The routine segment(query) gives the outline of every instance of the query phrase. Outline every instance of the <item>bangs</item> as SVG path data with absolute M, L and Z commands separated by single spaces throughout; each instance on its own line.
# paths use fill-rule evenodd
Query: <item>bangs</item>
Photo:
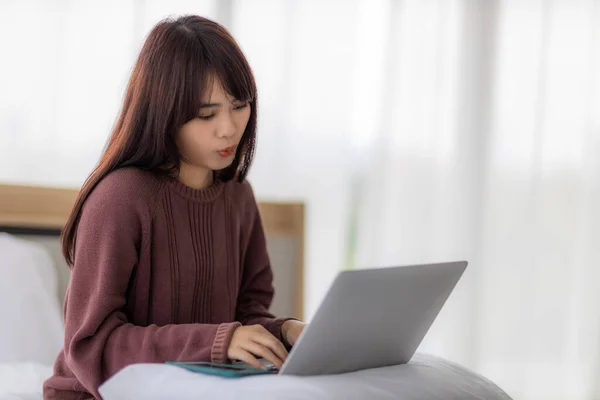
M 227 43 L 228 48 L 222 49 L 207 48 L 206 63 L 201 69 L 205 71 L 202 84 L 202 97 L 209 95 L 215 78 L 220 82 L 227 94 L 240 101 L 249 102 L 253 102 L 256 97 L 256 87 L 251 69 L 238 46 L 233 43 Z
M 252 103 L 256 103 L 257 92 L 253 73 L 245 57 L 237 43 L 225 28 L 206 20 L 200 21 L 197 17 L 185 17 L 179 20 L 182 33 L 186 40 L 185 48 L 181 49 L 186 56 L 185 76 L 179 82 L 182 103 L 181 105 L 186 117 L 178 121 L 182 124 L 196 117 L 202 104 L 202 100 L 210 97 L 214 79 L 218 80 L 227 94 L 237 100 Z
M 252 82 L 253 82 L 251 71 L 248 69 L 243 68 L 234 73 L 231 69 L 228 69 L 221 66 L 221 68 L 215 68 L 212 78 L 217 77 L 227 93 L 234 98 L 240 101 L 249 102 L 254 102 L 256 95 L 256 89 Z
M 205 75 L 202 80 L 200 96 L 201 99 L 207 99 L 211 98 L 214 81 L 217 80 L 223 88 L 226 94 L 239 101 L 251 103 L 255 101 L 256 95 L 256 91 L 254 87 L 246 84 L 246 83 L 239 75 L 229 74 L 222 69 L 218 69 L 214 68 L 209 70 Z

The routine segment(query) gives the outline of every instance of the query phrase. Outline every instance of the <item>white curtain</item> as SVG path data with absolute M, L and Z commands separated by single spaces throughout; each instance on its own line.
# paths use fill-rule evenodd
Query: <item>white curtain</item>
M 566 1 L 440 2 L 398 2 L 391 36 L 394 44 L 387 55 L 392 68 L 386 113 L 379 121 L 381 128 L 373 137 L 369 164 L 361 183 L 356 261 L 361 266 L 468 258 L 471 265 L 420 349 L 455 359 L 497 381 L 517 399 L 600 399 L 600 251 L 597 247 L 600 236 L 600 85 L 600 4 L 595 1 Z
M 128 73 L 145 34 L 162 17 L 192 12 L 218 20 L 232 30 L 253 66 L 260 91 L 259 149 L 250 178 L 261 199 L 307 201 L 306 308 L 310 317 L 339 269 L 460 259 L 470 260 L 469 268 L 419 350 L 446 356 L 486 375 L 518 399 L 600 399 L 600 251 L 593 246 L 600 240 L 600 93 L 600 3 L 593 0 L 288 0 L 175 0 L 33 1 L 4 1 L 0 6 L 0 181 L 79 186 L 96 162 L 117 112 Z

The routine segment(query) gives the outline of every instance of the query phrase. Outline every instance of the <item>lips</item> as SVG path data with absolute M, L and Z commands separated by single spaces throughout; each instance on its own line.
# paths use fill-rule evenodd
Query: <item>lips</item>
M 232 146 L 218 151 L 219 154 L 223 157 L 228 157 L 232 156 L 235 152 L 236 148 L 236 146 Z

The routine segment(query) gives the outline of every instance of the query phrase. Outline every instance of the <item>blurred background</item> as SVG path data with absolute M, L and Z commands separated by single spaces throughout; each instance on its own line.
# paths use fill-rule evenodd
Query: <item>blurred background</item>
M 257 156 L 249 177 L 260 200 L 303 201 L 306 205 L 305 310 L 309 320 L 339 270 L 462 259 L 471 264 L 419 350 L 447 357 L 490 378 L 517 399 L 600 399 L 600 74 L 600 0 L 203 0 L 1 1 L 0 8 L 0 182 L 78 188 L 96 164 L 118 112 L 129 73 L 146 34 L 163 17 L 194 13 L 216 20 L 232 31 L 252 65 L 258 83 L 260 107 Z

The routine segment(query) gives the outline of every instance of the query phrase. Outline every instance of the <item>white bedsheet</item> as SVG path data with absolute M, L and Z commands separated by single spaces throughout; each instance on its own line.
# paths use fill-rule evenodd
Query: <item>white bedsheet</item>
M 233 379 L 198 374 L 174 366 L 159 364 L 138 364 L 127 367 L 111 378 L 99 390 L 105 400 L 137 399 L 142 400 L 175 398 L 180 400 L 209 398 L 254 400 L 287 399 L 338 400 L 365 399 L 434 400 L 439 399 L 450 400 L 454 399 L 467 400 L 477 399 L 494 400 L 505 400 L 510 398 L 505 392 L 488 380 L 458 365 L 436 357 L 417 354 L 409 364 L 361 371 L 342 375 L 311 377 L 271 376 L 262 376 Z
M 0 400 L 37 400 L 42 399 L 42 384 L 52 373 L 52 366 L 33 362 L 15 362 L 13 363 L 0 363 Z

